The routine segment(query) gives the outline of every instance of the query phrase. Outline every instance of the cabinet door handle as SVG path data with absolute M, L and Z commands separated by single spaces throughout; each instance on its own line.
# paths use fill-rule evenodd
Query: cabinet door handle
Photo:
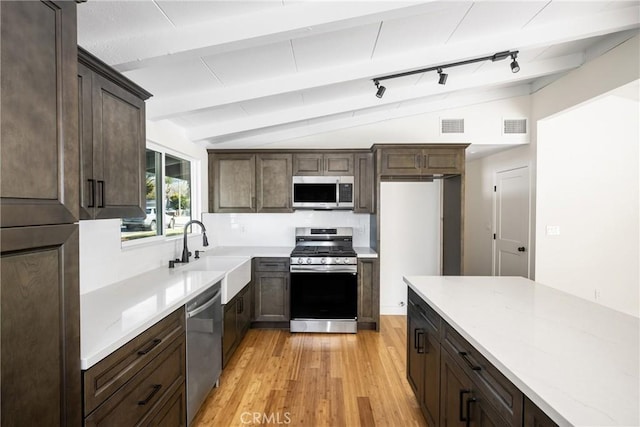
M 104 202 L 104 194 L 105 182 L 102 180 L 98 180 L 97 182 L 100 187 L 100 204 L 96 207 L 100 208 L 104 208 L 105 203 Z
M 467 352 L 461 351 L 457 354 L 459 354 L 470 368 L 475 371 L 480 371 L 482 368 L 480 366 L 476 366 L 467 358 L 468 354 Z
M 143 406 L 150 402 L 151 399 L 159 392 L 163 385 L 159 384 L 154 384 L 156 385 L 152 385 L 153 389 L 149 395 L 143 400 L 138 401 L 138 405 Z
M 464 395 L 469 393 L 472 391 L 468 389 L 461 389 L 459 393 L 459 421 L 463 421 L 461 422 L 467 421 L 468 423 L 468 411 L 467 413 L 467 417 L 465 417 L 463 411 L 464 405 L 463 403 L 464 399 Z
M 156 338 L 151 343 L 146 349 L 138 351 L 138 355 L 144 355 L 148 353 L 154 348 L 161 343 L 162 339 Z
M 418 354 L 422 354 L 426 353 L 426 351 L 424 343 L 424 330 L 422 329 L 417 329 L 417 342 L 416 340 L 417 348 L 417 352 Z M 420 341 L 421 336 L 423 339 L 423 343 L 421 346 Z
M 471 419 L 471 404 L 476 403 L 477 399 L 473 397 L 470 397 L 466 402 L 466 427 L 470 427 Z
M 95 201 L 96 183 L 94 179 L 88 179 L 88 181 L 90 185 L 90 203 L 86 206 L 90 208 L 96 207 L 95 206 Z

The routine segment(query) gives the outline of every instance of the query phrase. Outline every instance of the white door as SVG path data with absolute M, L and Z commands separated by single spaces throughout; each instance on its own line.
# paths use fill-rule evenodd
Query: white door
M 529 170 L 527 166 L 516 169 L 497 172 L 494 189 L 495 199 L 494 211 L 495 215 L 494 254 L 494 276 L 515 276 L 530 277 L 530 257 L 529 252 L 530 222 Z

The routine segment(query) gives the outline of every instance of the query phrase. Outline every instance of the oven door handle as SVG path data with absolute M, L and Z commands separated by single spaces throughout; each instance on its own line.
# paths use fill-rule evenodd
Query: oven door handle
M 357 268 L 335 268 L 327 269 L 326 267 L 314 266 L 296 266 L 295 269 L 291 266 L 290 271 L 292 273 L 348 273 L 357 274 Z

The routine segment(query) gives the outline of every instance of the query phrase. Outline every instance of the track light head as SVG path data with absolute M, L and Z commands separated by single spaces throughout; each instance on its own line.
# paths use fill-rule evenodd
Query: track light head
M 520 68 L 518 63 L 516 59 L 517 57 L 517 53 L 512 53 L 511 55 L 512 61 L 510 65 L 512 73 L 516 73 L 520 71 Z
M 441 85 L 445 85 L 449 74 L 443 73 L 442 68 L 438 68 L 437 71 L 439 75 L 439 79 L 438 83 Z
M 386 90 L 387 89 L 383 86 L 381 86 L 377 80 L 374 80 L 375 85 L 377 89 L 376 96 L 378 98 L 382 98 Z

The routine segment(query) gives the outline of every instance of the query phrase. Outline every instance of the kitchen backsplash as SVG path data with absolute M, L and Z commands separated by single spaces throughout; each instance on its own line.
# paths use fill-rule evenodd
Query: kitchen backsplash
M 216 246 L 295 246 L 294 236 L 296 227 L 352 227 L 354 232 L 353 239 L 354 246 L 369 247 L 370 223 L 370 214 L 357 214 L 347 211 L 306 211 L 302 210 L 289 214 L 213 214 L 207 213 L 203 214 L 203 221 L 206 227 L 210 243 Z

